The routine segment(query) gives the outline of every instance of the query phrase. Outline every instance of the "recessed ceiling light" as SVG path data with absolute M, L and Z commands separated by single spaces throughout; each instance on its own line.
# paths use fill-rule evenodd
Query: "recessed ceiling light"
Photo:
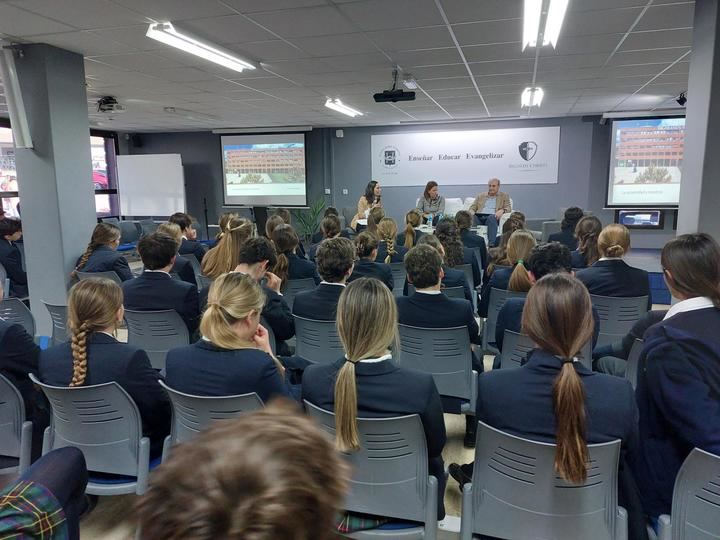
M 328 98 L 325 103 L 325 106 L 331 109 L 351 117 L 360 116 L 364 115 L 361 112 L 346 105 L 342 103 L 340 99 L 334 99 Z
M 521 107 L 539 107 L 541 104 L 544 95 L 544 91 L 539 87 L 528 87 L 522 92 L 521 99 Z
M 542 35 L 542 46 L 549 45 L 556 47 L 559 36 L 567 9 L 569 0 L 550 0 L 549 6 Z M 524 0 L 524 7 L 523 36 L 523 51 L 527 46 L 536 47 L 540 31 L 543 0 Z

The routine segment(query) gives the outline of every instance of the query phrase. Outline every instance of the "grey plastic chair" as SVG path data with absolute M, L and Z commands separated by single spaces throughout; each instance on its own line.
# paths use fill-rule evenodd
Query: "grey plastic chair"
M 588 445 L 589 455 L 588 477 L 583 485 L 570 484 L 559 478 L 554 468 L 555 445 L 528 440 L 508 434 L 479 422 L 472 482 L 463 486 L 461 540 L 470 540 L 476 535 L 518 539 L 524 538 L 603 540 L 627 540 L 627 512 L 617 504 L 617 481 L 620 440 L 600 444 Z
M 453 298 L 458 298 L 465 299 L 464 288 L 459 286 L 457 287 L 444 287 L 440 290 L 447 296 Z M 416 292 L 415 288 L 412 284 L 408 284 L 408 297 Z
M 140 220 L 139 225 L 141 233 L 141 237 L 146 235 L 151 234 L 157 230 L 159 225 L 158 223 L 151 219 L 144 220 Z
M 658 540 L 708 540 L 720 538 L 720 456 L 695 448 L 687 457 L 677 475 L 673 492 L 672 515 L 660 515 L 659 520 Z
M 51 304 L 43 300 L 43 302 L 50 315 L 52 323 L 52 333 L 51 340 L 53 346 L 62 343 L 69 341 L 70 337 L 67 328 L 67 306 L 65 305 Z
M 81 280 L 97 278 L 102 278 L 109 279 L 115 282 L 120 285 L 122 284 L 122 281 L 118 275 L 115 271 L 93 272 L 86 272 L 78 271 L 77 274 L 78 279 Z
M 4 295 L 5 297 L 9 297 L 10 291 L 10 281 L 7 275 L 6 270 L 2 264 L 0 264 L 0 283 L 3 287 Z
M 294 315 L 296 344 L 295 354 L 313 363 L 325 364 L 334 362 L 344 356 L 344 349 L 337 332 L 335 321 L 323 321 L 308 319 Z
M 544 243 L 548 241 L 550 235 L 561 232 L 561 220 L 553 221 L 546 221 L 542 223 L 542 232 L 541 241 Z
M 475 290 L 476 285 L 481 285 L 474 283 L 474 278 L 471 264 L 464 264 L 453 267 L 457 270 L 461 270 L 465 273 L 466 280 L 471 290 Z
M 0 300 L 0 319 L 13 324 L 20 324 L 30 336 L 35 336 L 36 326 L 33 314 L 20 299 L 11 297 Z
M 108 217 L 106 218 L 101 218 L 101 221 L 105 223 L 116 225 L 118 227 L 120 227 L 120 220 L 116 217 Z
M 202 275 L 201 265 L 199 261 L 195 255 L 191 253 L 187 254 L 180 255 L 184 258 L 190 261 L 191 265 L 196 276 Z
M 506 329 L 504 332 L 503 345 L 503 349 L 501 355 L 501 369 L 516 368 L 521 367 L 523 361 L 526 357 L 528 352 L 532 350 L 535 346 L 530 337 L 526 335 L 511 331 Z M 581 352 L 578 356 L 579 361 L 588 369 L 592 371 L 592 341 L 588 341 Z
M 213 421 L 233 418 L 242 414 L 262 409 L 265 405 L 256 393 L 227 396 L 199 396 L 187 394 L 168 387 L 163 380 L 159 380 L 160 385 L 165 389 L 169 396 L 172 404 L 173 416 L 170 435 L 165 438 L 163 449 L 163 462 L 173 445 L 191 440 L 201 431 L 209 426 Z
M 134 221 L 127 221 L 123 220 L 125 221 L 120 221 L 119 225 L 121 232 L 121 244 L 128 244 L 137 242 L 140 236 L 139 224 Z
M 276 346 L 277 342 L 273 329 L 264 317 L 261 317 L 261 323 L 263 327 L 267 330 L 268 334 L 270 347 L 273 353 L 275 355 L 277 350 Z
M 189 335 L 187 327 L 181 317 L 173 310 L 151 311 L 141 311 L 125 310 L 125 319 L 128 330 L 128 344 L 134 345 L 146 351 L 154 369 L 164 370 L 167 352 L 171 349 L 189 344 Z
M 421 328 L 399 324 L 400 352 L 396 360 L 399 365 L 432 374 L 440 395 L 465 400 L 460 411 L 474 415 L 477 396 L 477 372 L 472 370 L 472 355 L 468 330 L 466 326 L 451 328 Z
M 499 352 L 496 348 L 489 345 L 490 341 L 494 342 L 496 329 L 497 317 L 500 310 L 508 298 L 524 298 L 526 293 L 517 292 L 500 289 L 491 288 L 489 293 L 490 295 L 488 307 L 488 315 L 483 326 L 482 337 L 482 348 L 485 353 L 494 353 Z
M 403 262 L 397 262 L 393 263 L 389 263 L 392 274 L 394 287 L 392 292 L 396 296 L 403 296 L 403 291 L 404 285 L 406 278 L 406 270 Z
M 600 320 L 600 333 L 596 346 L 606 345 L 621 340 L 638 320 L 648 311 L 648 297 L 611 297 L 591 295 L 591 300 L 598 313 Z
M 625 378 L 630 381 L 630 382 L 635 390 L 637 383 L 640 357 L 644 346 L 644 341 L 640 339 L 635 339 L 628 356 L 625 374 Z
M 301 279 L 288 280 L 284 285 L 282 289 L 283 298 L 292 312 L 292 310 L 295 295 L 300 292 L 312 289 L 316 287 L 314 279 L 310 278 L 305 278 Z
M 195 274 L 196 280 L 197 281 L 199 290 L 206 289 L 204 288 L 209 288 L 213 281 L 212 279 L 204 275 L 200 274 Z
M 125 482 L 109 483 L 96 481 L 91 476 L 85 493 L 96 495 L 142 494 L 146 491 L 148 479 L 150 450 L 150 440 L 142 435 L 142 422 L 137 406 L 129 395 L 115 381 L 98 385 L 71 387 L 57 387 L 40 382 L 34 375 L 30 374 L 31 380 L 40 387 L 48 399 L 52 408 L 51 424 L 45 431 L 43 441 L 43 455 L 55 449 L 72 445 L 83 451 L 88 471 L 132 477 Z
M 345 456 L 353 470 L 349 493 L 343 505 L 344 509 L 353 512 L 379 515 L 400 520 L 420 522 L 424 525 L 409 529 L 389 530 L 376 529 L 348 534 L 349 538 L 361 539 L 392 538 L 437 540 L 437 508 L 438 488 L 437 479 L 429 474 L 427 448 L 424 430 L 419 415 L 414 415 L 389 418 L 358 418 L 361 450 Z M 331 437 L 335 438 L 335 418 L 334 414 L 305 401 L 306 410 Z
M 5 377 L 0 374 L 0 455 L 18 459 L 18 466 L 0 469 L 0 474 L 7 474 L 13 472 L 21 474 L 29 467 L 31 460 L 32 436 L 32 422 L 27 420 L 22 396 L 17 388 Z

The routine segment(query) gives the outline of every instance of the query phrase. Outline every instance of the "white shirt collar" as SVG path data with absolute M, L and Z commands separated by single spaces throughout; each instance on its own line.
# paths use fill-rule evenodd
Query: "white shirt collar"
M 622 260 L 622 257 L 603 257 L 599 259 L 597 260 L 599 261 L 618 260 Z
M 104 334 L 116 340 L 117 340 L 116 336 L 110 333 L 102 331 L 100 331 L 96 333 Z
M 663 319 L 666 320 L 677 314 L 692 311 L 714 307 L 712 300 L 708 297 L 696 297 L 678 302 L 670 308 Z
M 392 359 L 392 355 L 393 354 L 389 353 L 377 358 L 371 358 L 359 360 L 359 362 L 364 363 L 377 363 L 385 360 L 389 360 Z
M 346 285 L 345 283 L 333 282 L 328 282 L 323 280 L 322 282 L 321 280 L 321 284 L 328 285 L 333 285 L 337 286 L 346 287 Z
M 422 294 L 431 295 L 438 295 L 442 293 L 442 291 L 440 290 L 419 290 L 417 288 L 415 292 Z
M 188 238 L 184 235 L 182 235 L 182 239 L 184 240 L 188 240 Z
M 168 276 L 169 277 L 171 277 L 169 273 L 162 270 L 157 270 L 143 269 L 143 273 L 162 273 Z

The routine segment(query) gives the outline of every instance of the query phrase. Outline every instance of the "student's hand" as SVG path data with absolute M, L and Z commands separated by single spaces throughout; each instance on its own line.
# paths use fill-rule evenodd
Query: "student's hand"
M 505 213 L 503 209 L 496 211 L 495 215 L 497 220 L 499 221 L 504 213 Z
M 280 292 L 281 285 L 282 283 L 280 278 L 276 275 L 269 271 L 265 272 L 266 283 L 267 287 L 278 293 Z
M 269 339 L 269 334 L 266 328 L 259 324 L 257 328 L 256 334 L 253 336 L 253 340 L 257 348 L 271 355 L 273 354 L 270 346 Z

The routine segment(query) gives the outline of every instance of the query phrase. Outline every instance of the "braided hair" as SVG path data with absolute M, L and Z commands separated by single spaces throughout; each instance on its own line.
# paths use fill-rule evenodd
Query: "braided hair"
M 380 240 L 386 242 L 387 252 L 384 262 L 387 264 L 391 262 L 394 255 L 396 255 L 395 245 L 397 233 L 397 226 L 394 220 L 390 218 L 384 218 L 378 223 L 377 230 L 378 236 Z
M 96 225 L 93 231 L 90 242 L 78 261 L 77 265 L 71 274 L 71 278 L 76 278 L 78 273 L 87 263 L 90 257 L 97 248 L 104 245 L 109 245 L 116 241 L 119 241 L 121 234 L 120 228 L 114 224 L 102 222 Z

